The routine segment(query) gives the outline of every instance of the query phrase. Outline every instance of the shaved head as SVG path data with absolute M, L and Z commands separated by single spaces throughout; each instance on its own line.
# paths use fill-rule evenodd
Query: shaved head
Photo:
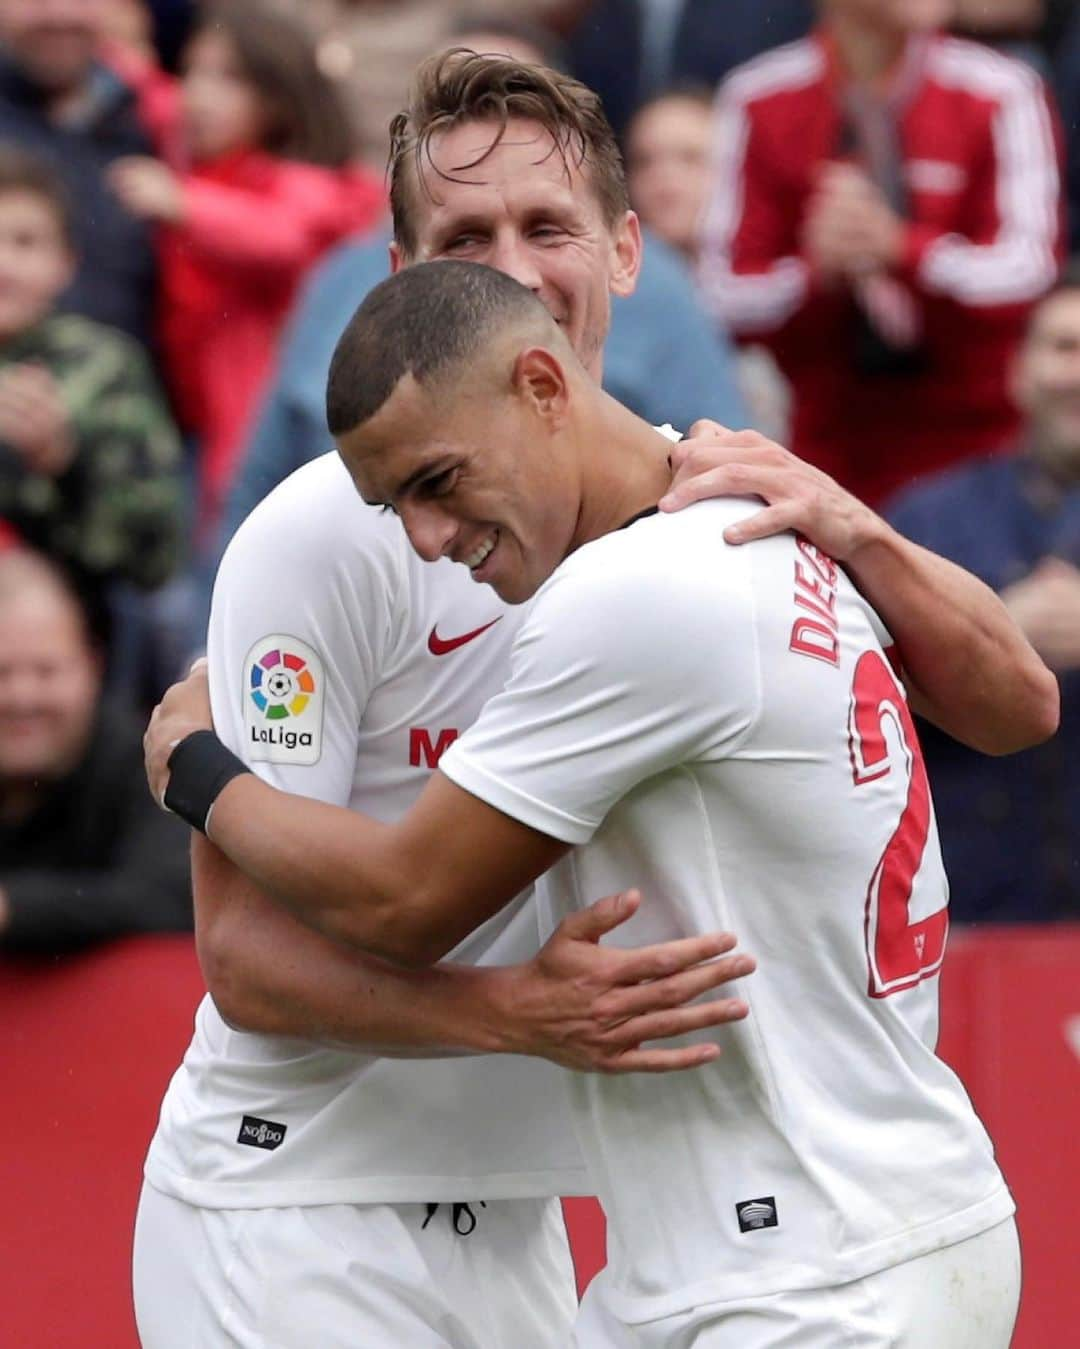
M 327 422 L 332 436 L 347 435 L 377 414 L 407 375 L 428 394 L 453 382 L 459 384 L 484 373 L 503 345 L 498 339 L 512 337 L 518 348 L 531 342 L 556 349 L 575 363 L 570 347 L 545 307 L 529 290 L 501 272 L 476 263 L 441 261 L 410 266 L 387 279 L 369 293 L 339 340 L 330 367 L 327 392 Z

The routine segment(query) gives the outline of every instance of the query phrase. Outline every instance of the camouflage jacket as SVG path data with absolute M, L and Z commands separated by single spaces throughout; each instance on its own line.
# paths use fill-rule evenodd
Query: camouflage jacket
M 27 543 L 69 565 L 74 571 L 97 583 L 123 578 L 145 587 L 156 587 L 169 576 L 179 559 L 189 523 L 179 439 L 145 354 L 132 338 L 77 315 L 53 315 L 0 348 L 0 368 L 25 362 L 46 368 L 57 381 L 66 404 L 77 448 L 71 465 L 59 478 L 30 473 L 14 449 L 0 442 L 0 518 L 10 523 Z

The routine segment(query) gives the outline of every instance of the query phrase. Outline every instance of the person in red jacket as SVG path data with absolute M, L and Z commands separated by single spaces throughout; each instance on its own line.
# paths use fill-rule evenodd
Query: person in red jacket
M 1009 398 L 1008 370 L 1031 306 L 1055 280 L 1061 257 L 1061 214 L 1056 121 L 1043 83 L 1031 69 L 980 45 L 946 36 L 938 27 L 950 17 L 948 0 L 822 0 L 822 23 L 808 38 L 764 55 L 733 72 L 717 96 L 715 174 L 705 221 L 701 276 L 707 303 L 741 341 L 768 345 L 793 387 L 792 449 L 875 505 L 915 477 L 968 457 L 993 453 L 1015 441 L 1019 417 Z
M 351 162 L 353 148 L 348 122 L 333 90 L 316 65 L 313 46 L 303 29 L 258 0 L 223 0 L 207 10 L 186 47 L 183 77 L 170 106 L 158 72 L 146 71 L 146 105 L 164 160 L 135 156 L 114 165 L 111 184 L 131 211 L 158 222 L 161 276 L 160 339 L 167 374 L 180 420 L 197 441 L 201 528 L 205 534 L 216 520 L 273 358 L 277 338 L 303 274 L 331 244 L 378 221 L 384 209 L 384 188 L 374 176 Z

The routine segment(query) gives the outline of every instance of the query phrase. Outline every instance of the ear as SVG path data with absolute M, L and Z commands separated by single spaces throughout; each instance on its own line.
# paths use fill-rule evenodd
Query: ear
M 392 276 L 402 270 L 407 264 L 398 242 L 392 239 L 389 244 L 389 256 L 390 272 Z
M 565 367 L 554 353 L 543 347 L 531 347 L 520 352 L 514 363 L 511 374 L 511 385 L 514 393 L 532 406 L 542 418 L 558 426 L 564 418 L 569 399 L 569 382 Z
M 641 224 L 635 211 L 628 211 L 613 238 L 613 263 L 609 284 L 610 292 L 617 296 L 627 296 L 633 293 L 641 267 L 643 248 Z

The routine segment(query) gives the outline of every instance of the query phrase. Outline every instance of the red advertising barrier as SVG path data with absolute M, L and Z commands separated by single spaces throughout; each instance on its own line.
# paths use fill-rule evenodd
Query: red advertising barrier
M 127 940 L 61 960 L 0 961 L 0 1055 L 3 1107 L 0 1111 L 0 1344 L 6 1349 L 138 1349 L 130 1290 L 132 1224 L 140 1186 L 142 1163 L 165 1088 L 191 1036 L 193 1013 L 204 990 L 191 939 L 182 935 Z
M 57 962 L 0 962 L 0 1061 L 4 1108 L 0 1112 L 0 1346 L 15 1349 L 136 1349 L 129 1283 L 131 1232 L 142 1161 L 162 1092 L 187 1042 L 202 985 L 190 938 L 138 938 Z M 1073 1141 L 1080 1130 L 1080 925 L 961 933 L 952 938 L 942 986 L 942 1053 L 960 1073 L 997 1145 L 999 1158 L 1018 1200 L 1025 1261 L 1025 1291 L 1014 1349 L 1080 1344 L 1080 1243 L 1072 1218 L 1080 1208 L 1080 1157 Z M 603 1263 L 603 1220 L 593 1200 L 566 1202 L 580 1288 Z
M 995 1143 L 998 1159 L 1017 1201 L 1024 1262 L 1024 1285 L 1020 1317 L 1012 1349 L 1043 1349 L 1080 1344 L 1080 1236 L 1072 1216 L 1080 1211 L 1080 994 L 1080 924 L 982 930 L 953 936 L 947 956 L 942 988 L 942 1032 L 938 1051 L 958 1071 Z

